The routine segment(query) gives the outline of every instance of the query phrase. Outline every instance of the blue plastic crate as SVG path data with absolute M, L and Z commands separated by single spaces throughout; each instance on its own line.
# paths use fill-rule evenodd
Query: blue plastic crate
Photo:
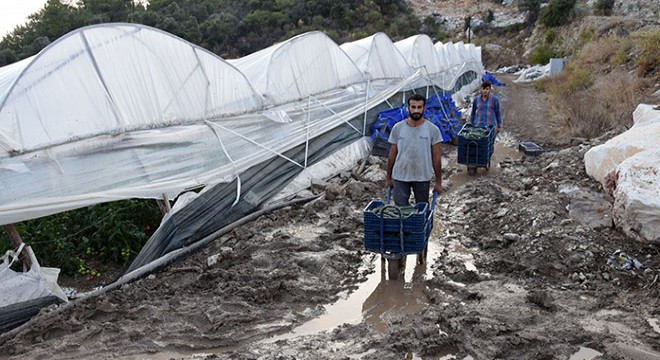
M 418 212 L 402 219 L 398 218 L 388 218 L 382 217 L 372 210 L 379 207 L 385 206 L 385 203 L 379 200 L 372 200 L 364 210 L 364 224 L 365 246 L 365 250 L 386 254 L 390 254 L 405 255 L 409 254 L 420 253 L 425 249 L 428 238 L 432 229 L 432 213 L 427 203 L 420 203 L 415 205 Z M 403 245 L 401 242 L 401 231 L 403 231 Z
M 465 125 L 458 135 L 458 153 L 457 162 L 461 164 L 481 166 L 487 166 L 494 151 L 494 146 L 495 132 L 493 128 L 488 128 L 488 133 L 482 137 L 478 138 L 468 138 L 462 135 L 467 131 L 474 127 L 471 125 Z

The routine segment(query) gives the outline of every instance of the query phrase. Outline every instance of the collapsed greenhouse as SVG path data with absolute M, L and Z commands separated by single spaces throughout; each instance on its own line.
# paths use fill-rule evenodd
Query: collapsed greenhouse
M 434 43 L 427 35 L 417 35 L 395 43 L 384 33 L 339 46 L 322 32 L 305 33 L 242 58 L 227 61 L 206 50 L 160 30 L 136 24 L 102 24 L 82 28 L 65 35 L 32 57 L 0 69 L 0 226 L 96 204 L 130 198 L 185 199 L 169 213 L 127 270 L 131 272 L 174 250 L 195 243 L 278 197 L 309 185 L 309 177 L 324 177 L 314 169 L 329 171 L 350 166 L 370 153 L 370 129 L 379 111 L 401 106 L 409 94 L 416 91 L 427 96 L 440 93 L 452 94 L 459 101 L 476 88 L 483 71 L 480 48 L 470 44 Z M 14 297 L 12 289 L 25 286 L 25 274 L 12 271 L 6 260 L 0 269 L 0 309 L 28 299 Z M 342 151 L 341 162 L 332 156 Z M 317 166 L 324 161 L 337 166 Z

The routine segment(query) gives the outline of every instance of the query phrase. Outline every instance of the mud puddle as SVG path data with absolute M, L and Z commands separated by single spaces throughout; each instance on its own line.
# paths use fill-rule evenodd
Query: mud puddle
M 365 321 L 380 331 L 385 331 L 387 327 L 382 318 L 392 311 L 414 314 L 424 305 L 424 281 L 432 278 L 433 274 L 428 264 L 434 262 L 441 255 L 443 248 L 438 237 L 440 230 L 435 228 L 429 241 L 427 259 L 423 264 L 417 264 L 417 255 L 408 255 L 405 262 L 405 266 L 402 279 L 390 280 L 387 274 L 387 265 L 378 254 L 368 254 L 363 259 L 365 266 L 375 269 L 359 287 L 359 288 L 333 304 L 325 306 L 323 315 L 298 326 L 288 333 L 269 338 L 265 342 L 274 342 L 318 333 L 331 330 L 343 324 L 356 324 Z
M 569 359 L 570 360 L 591 360 L 603 354 L 593 349 L 584 347 L 580 347 L 579 351 L 572 355 Z
M 456 158 L 452 158 L 450 161 L 450 165 L 455 167 L 459 170 L 449 177 L 450 184 L 452 184 L 450 191 L 463 186 L 474 179 L 486 176 L 492 176 L 500 173 L 501 169 L 499 163 L 506 160 L 517 160 L 522 158 L 523 154 L 516 149 L 512 148 L 508 140 L 506 143 L 502 142 L 496 142 L 494 146 L 494 151 L 491 160 L 490 166 L 488 170 L 482 167 L 477 169 L 476 174 L 472 175 L 468 174 L 467 166 L 462 164 L 458 164 Z

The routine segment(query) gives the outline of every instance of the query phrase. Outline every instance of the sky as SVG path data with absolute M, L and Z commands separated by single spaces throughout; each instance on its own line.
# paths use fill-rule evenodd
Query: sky
M 18 25 L 24 25 L 27 21 L 27 16 L 41 9 L 45 4 L 47 0 L 0 0 L 0 39 L 9 33 Z

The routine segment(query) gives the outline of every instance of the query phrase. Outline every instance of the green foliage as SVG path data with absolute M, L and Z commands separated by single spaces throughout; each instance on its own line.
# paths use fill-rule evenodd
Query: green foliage
M 534 24 L 538 18 L 541 8 L 541 0 L 523 0 L 518 3 L 518 7 L 521 12 L 527 12 L 527 16 L 526 21 L 528 25 Z
M 321 0 L 150 0 L 146 8 L 134 4 L 132 0 L 78 0 L 75 6 L 64 4 L 58 0 L 48 0 L 44 8 L 31 16 L 29 23 L 16 29 L 0 42 L 0 66 L 16 61 L 35 54 L 52 41 L 81 26 L 105 22 L 134 22 L 162 29 L 206 48 L 226 58 L 243 56 L 302 33 L 314 30 L 322 30 L 339 43 L 356 40 L 359 34 L 368 36 L 381 30 L 396 40 L 421 32 L 433 37 L 438 34 L 440 26 L 432 16 L 422 22 L 412 12 L 404 0 L 345 0 L 341 1 Z
M 638 35 L 639 37 L 638 44 L 639 42 L 640 51 L 636 59 L 638 66 L 638 75 L 645 76 L 660 70 L 660 30 L 653 31 L 644 32 Z
M 627 63 L 631 60 L 630 55 L 632 48 L 633 44 L 632 40 L 628 37 L 622 39 L 616 52 L 612 55 L 611 60 L 612 65 L 617 66 L 623 65 Z
M 95 270 L 88 267 L 85 261 L 94 259 L 103 262 L 123 264 L 138 252 L 158 225 L 162 216 L 155 201 L 151 200 L 128 200 L 119 202 L 101 204 L 57 214 L 16 224 L 16 228 L 26 244 L 30 245 L 42 265 L 58 267 L 66 274 L 71 275 L 78 273 L 82 275 L 90 275 Z M 0 232 L 0 251 L 3 253 L 11 247 L 9 240 L 5 232 Z
M 444 42 L 451 37 L 449 35 L 445 32 L 438 32 L 435 37 L 434 40 L 434 42 Z
M 534 65 L 539 64 L 547 64 L 551 58 L 556 58 L 559 54 L 557 53 L 549 47 L 544 45 L 540 45 L 535 48 L 534 49 L 529 56 L 529 60 L 530 64 Z
M 494 19 L 494 14 L 492 10 L 490 9 L 488 9 L 486 14 L 484 20 L 486 23 L 491 23 Z
M 544 34 L 544 38 L 545 44 L 550 45 L 551 45 L 556 42 L 559 38 L 557 33 L 553 30 L 552 29 L 548 29 Z
M 544 25 L 548 27 L 554 27 L 563 25 L 569 23 L 571 16 L 572 11 L 575 6 L 576 0 L 550 0 L 547 6 L 541 12 L 539 16 L 539 21 Z
M 593 6 L 595 14 L 596 13 L 597 13 L 608 16 L 611 15 L 615 2 L 615 0 L 597 0 Z
M 428 16 L 424 18 L 423 23 L 423 27 L 422 32 L 427 34 L 431 36 L 440 32 L 440 25 L 435 18 L 436 17 L 430 16 Z

